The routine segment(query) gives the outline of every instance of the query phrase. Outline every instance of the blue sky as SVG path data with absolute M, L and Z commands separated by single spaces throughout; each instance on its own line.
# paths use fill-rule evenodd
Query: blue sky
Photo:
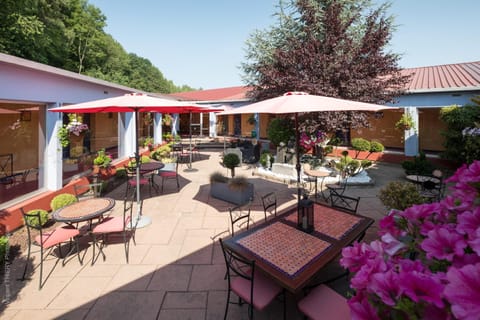
M 90 3 L 98 7 L 107 18 L 106 32 L 112 35 L 126 50 L 148 59 L 163 73 L 166 78 L 178 85 L 186 84 L 192 87 L 207 89 L 242 85 L 240 64 L 244 61 L 245 42 L 256 28 L 262 30 L 275 23 L 274 15 L 278 0 L 136 0 L 89 0 Z M 480 60 L 480 48 L 478 18 L 480 10 L 480 1 L 474 0 L 395 0 L 389 11 L 394 16 L 397 27 L 391 42 L 391 51 L 404 55 L 398 64 L 405 68 L 474 61 Z M 384 3 L 380 0 L 375 0 L 376 3 Z

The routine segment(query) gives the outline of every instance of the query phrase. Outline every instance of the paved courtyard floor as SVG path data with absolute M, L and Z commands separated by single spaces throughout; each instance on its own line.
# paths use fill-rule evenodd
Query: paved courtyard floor
M 157 195 L 153 190 L 150 196 L 147 187 L 142 190 L 145 196 L 143 214 L 151 218 L 153 223 L 136 231 L 136 246 L 131 242 L 129 264 L 125 260 L 124 248 L 121 243 L 111 244 L 105 248 L 106 260 L 99 259 L 91 266 L 92 248 L 88 242 L 83 244 L 84 262 L 81 266 L 76 257 L 71 257 L 63 268 L 61 263 L 55 264 L 57 258 L 50 256 L 45 262 L 44 276 L 49 276 L 43 288 L 38 290 L 38 269 L 33 272 L 29 281 L 17 281 L 23 270 L 25 255 L 15 260 L 8 271 L 5 282 L 0 289 L 3 298 L 0 314 L 1 319 L 210 319 L 223 319 L 226 299 L 225 263 L 218 240 L 219 237 L 229 237 L 229 220 L 228 209 L 232 204 L 209 197 L 209 175 L 214 171 L 219 171 L 227 175 L 227 170 L 220 165 L 220 150 L 201 150 L 201 159 L 193 163 L 193 171 L 185 171 L 185 164 L 179 168 L 181 189 L 177 192 L 174 180 L 167 181 L 163 193 Z M 368 173 L 376 181 L 374 186 L 348 187 L 346 194 L 361 197 L 358 213 L 373 218 L 377 221 L 368 231 L 366 241 L 375 239 L 378 221 L 386 212 L 377 196 L 379 189 L 391 180 L 404 180 L 403 170 L 397 164 L 376 164 Z M 260 196 L 272 191 L 276 192 L 279 204 L 279 212 L 296 204 L 296 186 L 261 178 L 251 174 L 255 170 L 245 165 L 235 170 L 237 175 L 245 175 L 255 186 L 255 196 L 252 208 L 252 219 L 260 224 L 264 217 Z M 282 319 L 282 302 L 276 301 L 265 310 L 255 313 L 255 319 Z M 125 186 L 123 185 L 106 195 L 118 200 L 112 214 L 121 214 Z M 228 319 L 247 319 L 247 306 L 230 305 Z M 287 295 L 287 319 L 303 319 L 296 309 L 295 296 Z M 345 278 L 331 284 L 338 291 L 344 294 L 349 286 Z M 34 260 L 36 267 L 40 255 L 36 252 Z M 160 184 L 160 177 L 155 180 Z

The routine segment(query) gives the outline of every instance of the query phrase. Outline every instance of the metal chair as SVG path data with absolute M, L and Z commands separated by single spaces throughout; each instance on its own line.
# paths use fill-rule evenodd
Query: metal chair
M 95 254 L 95 247 L 99 249 L 99 255 L 102 254 L 104 262 L 107 259 L 103 249 L 106 245 L 108 236 L 112 234 L 122 234 L 125 250 L 126 262 L 129 263 L 129 245 L 131 238 L 136 246 L 135 237 L 136 225 L 138 221 L 132 218 L 133 206 L 135 198 L 135 192 L 131 195 L 125 197 L 124 201 L 123 216 L 109 217 L 104 219 L 99 223 L 95 225 L 91 231 L 93 242 L 93 249 L 92 266 L 97 258 Z M 98 243 L 97 236 L 102 236 L 102 244 Z
M 100 183 L 94 183 L 84 184 L 74 185 L 74 191 L 75 195 L 77 198 L 77 200 L 100 197 L 102 192 L 103 183 L 99 182 Z
M 222 239 L 220 239 L 223 254 L 225 259 L 228 285 L 226 308 L 225 310 L 224 319 L 227 319 L 228 310 L 230 304 L 235 304 L 242 305 L 244 302 L 248 304 L 248 318 L 253 320 L 253 309 L 262 310 L 274 300 L 278 296 L 285 292 L 282 288 L 272 281 L 268 279 L 255 269 L 255 261 L 244 258 L 232 251 L 224 245 Z M 239 298 L 238 303 L 230 301 L 231 292 L 235 293 Z M 283 298 L 283 318 L 285 318 L 285 295 Z
M 267 220 L 267 212 L 271 214 L 277 215 L 277 200 L 276 195 L 273 191 L 261 197 L 264 210 L 265 218 L 265 223 Z
M 167 163 L 163 169 L 159 170 L 158 175 L 162 178 L 161 191 L 163 194 L 165 180 L 174 179 L 176 180 L 177 188 L 178 192 L 180 187 L 178 169 L 179 165 L 178 164 L 179 158 L 177 158 L 175 162 L 171 163 Z
M 40 247 L 40 265 L 39 288 L 40 290 L 43 286 L 42 278 L 43 276 L 43 264 L 44 258 L 50 254 L 55 246 L 59 251 L 58 259 L 63 258 L 62 265 L 65 265 L 65 258 L 76 248 L 77 254 L 80 264 L 84 264 L 79 254 L 78 236 L 80 235 L 80 231 L 72 226 L 63 226 L 50 231 L 44 231 L 41 224 L 40 210 L 32 213 L 25 213 L 24 208 L 20 208 L 27 228 L 28 242 L 28 246 L 27 257 L 23 274 L 21 280 L 25 280 L 31 253 L 31 246 L 35 244 Z M 70 246 L 70 250 L 66 255 L 62 257 L 61 245 L 66 242 L 69 242 Z M 37 231 L 38 234 L 33 240 L 32 229 Z M 50 249 L 50 250 L 46 255 L 43 251 Z M 74 239 L 75 247 L 72 246 L 72 239 Z
M 340 174 L 340 178 L 338 182 L 331 184 L 327 184 L 325 185 L 328 191 L 329 191 L 329 195 L 326 200 L 328 201 L 333 194 L 338 195 L 343 195 L 346 189 L 348 182 L 349 175 L 345 172 L 341 172 Z
M 251 202 L 246 205 L 240 205 L 235 207 L 229 208 L 229 212 L 231 224 L 231 234 L 233 238 L 235 232 L 235 223 L 242 222 L 236 226 L 242 228 L 246 222 L 246 228 L 248 231 L 250 219 L 251 206 Z M 245 220 L 247 221 L 242 221 Z
M 345 211 L 355 214 L 357 213 L 358 205 L 359 205 L 360 197 L 356 198 L 344 195 L 340 195 L 336 193 L 332 193 L 330 196 L 331 204 L 332 207 L 344 210 Z
M 342 296 L 326 285 L 321 283 L 312 290 L 303 298 L 297 304 L 299 310 L 307 317 L 314 320 L 326 319 L 347 320 L 351 319 L 350 307 L 348 306 L 346 298 Z

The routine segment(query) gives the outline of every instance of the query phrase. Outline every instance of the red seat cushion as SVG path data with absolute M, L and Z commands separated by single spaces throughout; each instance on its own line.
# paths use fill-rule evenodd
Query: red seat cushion
M 137 185 L 137 181 L 136 178 L 132 178 L 134 179 L 130 179 L 128 182 L 131 186 L 135 186 Z M 140 185 L 144 185 L 149 183 L 148 180 L 149 179 L 144 178 L 140 178 Z
M 123 217 L 110 217 L 106 218 L 100 223 L 95 226 L 92 230 L 93 233 L 107 233 L 120 232 L 124 230 L 124 228 Z M 128 225 L 130 218 L 128 215 L 125 220 L 125 225 Z
M 259 272 L 255 272 L 254 281 L 253 305 L 257 310 L 261 310 L 267 306 L 277 295 L 281 293 L 282 288 L 276 284 L 272 281 L 268 279 Z M 234 292 L 245 301 L 251 305 L 250 297 L 251 281 L 240 277 L 234 278 L 231 283 L 231 288 L 233 292 Z
M 40 235 L 36 236 L 35 240 L 38 244 L 42 244 L 43 248 L 49 248 L 56 245 L 67 241 L 76 236 L 80 233 L 78 229 L 68 226 L 64 226 L 51 231 L 44 232 L 40 238 Z M 43 239 L 43 243 L 41 242 Z
M 173 171 L 162 171 L 164 172 L 160 172 L 160 176 L 163 177 L 176 177 L 177 173 Z
M 314 320 L 323 319 L 350 320 L 351 316 L 350 309 L 345 298 L 327 286 L 322 284 L 313 289 L 306 297 L 299 301 L 298 306 L 299 310 L 309 318 Z

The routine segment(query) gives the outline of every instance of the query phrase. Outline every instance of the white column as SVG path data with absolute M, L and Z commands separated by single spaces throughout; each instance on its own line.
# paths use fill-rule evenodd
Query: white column
M 58 190 L 62 188 L 62 176 L 63 172 L 62 153 L 62 148 L 58 136 L 58 130 L 62 127 L 63 123 L 62 124 L 63 113 L 47 111 L 49 109 L 60 106 L 60 103 L 56 103 L 52 104 L 49 104 L 45 110 L 45 151 L 43 155 L 43 164 L 39 163 L 39 173 L 40 185 L 41 187 L 43 181 L 43 186 L 50 190 Z
M 119 123 L 118 127 L 119 145 L 119 157 L 127 157 L 134 156 L 135 150 L 135 142 L 136 136 L 135 132 L 136 128 L 135 123 L 135 115 L 132 111 L 127 113 L 119 113 Z
M 217 122 L 217 118 L 216 113 L 212 112 L 210 112 L 209 115 L 209 137 L 215 138 L 216 136 L 217 138 L 217 130 L 216 132 L 217 126 L 216 127 Z
M 154 131 L 153 136 L 155 145 L 156 144 L 161 144 L 163 143 L 163 139 L 162 134 L 163 134 L 162 129 L 162 124 L 163 116 L 161 113 L 155 112 L 154 115 Z
M 180 123 L 179 119 L 180 121 L 179 115 L 178 113 L 174 113 L 172 119 L 172 132 L 171 132 L 173 137 L 174 137 L 178 134 Z
M 410 114 L 414 122 L 414 126 L 408 130 L 405 130 L 404 141 L 405 139 L 404 148 L 404 152 L 406 156 L 415 156 L 419 154 L 419 138 L 418 133 L 419 135 L 418 123 L 419 125 L 418 109 L 415 107 L 406 107 L 404 112 Z
M 260 129 L 260 115 L 259 113 L 255 113 L 254 116 L 256 122 L 255 123 L 256 139 L 260 138 L 259 137 Z

